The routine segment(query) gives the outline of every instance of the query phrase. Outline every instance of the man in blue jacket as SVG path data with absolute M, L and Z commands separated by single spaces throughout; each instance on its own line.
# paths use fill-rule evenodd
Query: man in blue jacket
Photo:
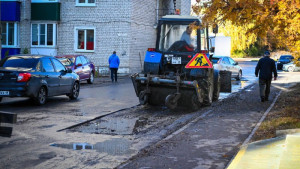
M 258 63 L 256 67 L 255 72 L 256 77 L 258 77 L 258 72 L 259 74 L 259 84 L 260 90 L 261 102 L 268 101 L 268 98 L 270 93 L 270 89 L 272 78 L 272 73 L 274 73 L 274 80 L 278 79 L 277 78 L 277 72 L 274 60 L 270 58 L 270 52 L 268 51 L 267 50 L 264 54 L 264 58 L 261 58 Z
M 109 67 L 111 71 L 111 79 L 113 83 L 114 81 L 117 82 L 117 73 L 120 62 L 119 58 L 116 54 L 116 51 L 115 50 L 111 56 L 110 56 L 108 61 L 109 63 Z

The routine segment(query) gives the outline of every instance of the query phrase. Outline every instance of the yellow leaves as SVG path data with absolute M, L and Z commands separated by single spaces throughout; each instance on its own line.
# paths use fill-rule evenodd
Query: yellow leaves
M 221 23 L 228 23 L 227 20 L 239 30 L 239 34 L 243 33 L 245 37 L 250 37 L 254 34 L 261 39 L 265 39 L 267 42 L 267 44 L 275 44 L 272 46 L 284 47 L 294 53 L 299 53 L 300 49 L 299 40 L 300 42 L 300 0 L 213 0 L 206 7 L 200 8 L 204 13 L 203 21 L 207 22 L 209 25 L 216 22 Z M 246 42 L 236 46 L 236 48 L 241 48 L 249 45 L 248 40 L 246 44 Z M 246 27 L 251 24 L 253 24 L 253 27 Z M 242 30 L 240 29 L 244 26 L 246 29 Z M 256 42 L 251 40 L 251 44 L 252 43 Z

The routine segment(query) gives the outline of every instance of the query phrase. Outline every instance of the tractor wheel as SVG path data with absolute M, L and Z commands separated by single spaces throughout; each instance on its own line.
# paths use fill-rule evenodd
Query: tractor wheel
M 208 73 L 208 77 L 203 80 L 202 81 L 202 85 L 201 85 L 203 90 L 203 94 L 204 98 L 203 96 L 204 105 L 209 106 L 212 104 L 213 96 L 214 85 L 213 80 L 213 72 L 211 71 L 209 72 Z
M 141 91 L 139 94 L 139 101 L 141 105 L 143 105 L 147 104 L 149 99 L 149 95 L 144 91 Z
M 193 94 L 192 98 L 191 96 L 191 101 L 192 105 L 191 106 L 192 110 L 196 111 L 197 110 L 201 107 L 201 103 L 199 102 L 197 94 Z
M 165 100 L 165 105 L 170 109 L 175 109 L 177 107 L 177 103 L 178 103 L 175 99 L 176 95 L 172 94 L 171 94 L 167 96 Z

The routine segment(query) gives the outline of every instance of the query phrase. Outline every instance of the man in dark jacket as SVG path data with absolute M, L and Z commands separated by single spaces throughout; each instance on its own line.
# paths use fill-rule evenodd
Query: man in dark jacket
M 115 50 L 111 56 L 110 56 L 108 61 L 109 63 L 109 67 L 111 71 L 111 79 L 113 83 L 114 81 L 117 82 L 117 73 L 120 62 L 119 58 L 116 54 L 116 51 Z
M 277 78 L 277 72 L 274 60 L 270 58 L 270 53 L 271 52 L 267 51 L 264 53 L 264 57 L 260 59 L 256 67 L 255 72 L 257 78 L 259 73 L 259 84 L 260 90 L 261 102 L 268 101 L 268 98 L 270 93 L 270 89 L 272 78 L 272 73 L 274 73 L 274 80 L 278 79 Z

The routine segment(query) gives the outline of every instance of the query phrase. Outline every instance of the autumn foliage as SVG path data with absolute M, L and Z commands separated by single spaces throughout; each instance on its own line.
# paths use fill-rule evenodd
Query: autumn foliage
M 201 0 L 192 7 L 194 12 L 199 15 L 203 15 L 202 19 L 204 23 L 212 25 L 216 23 L 223 26 L 232 25 L 231 31 L 239 29 L 242 30 L 244 38 L 244 47 L 249 47 L 249 45 L 254 44 L 258 40 L 270 50 L 279 49 L 284 49 L 288 50 L 298 58 L 300 55 L 300 0 L 215 0 L 207 1 Z

